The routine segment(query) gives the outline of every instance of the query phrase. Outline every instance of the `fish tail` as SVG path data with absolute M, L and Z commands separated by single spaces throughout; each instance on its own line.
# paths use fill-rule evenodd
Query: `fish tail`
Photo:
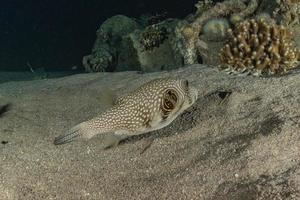
M 87 127 L 85 122 L 82 123 L 77 125 L 68 131 L 64 134 L 60 135 L 54 139 L 54 144 L 56 145 L 60 145 L 65 144 L 71 142 L 80 138 L 89 138 L 93 136 L 92 131 L 89 127 Z

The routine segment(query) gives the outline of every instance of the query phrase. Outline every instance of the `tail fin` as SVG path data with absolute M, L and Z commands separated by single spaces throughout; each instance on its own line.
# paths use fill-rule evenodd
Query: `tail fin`
M 71 142 L 80 138 L 90 138 L 95 135 L 91 129 L 89 128 L 85 122 L 84 122 L 77 125 L 71 129 L 66 133 L 59 136 L 54 139 L 54 144 L 57 145 L 65 144 Z
M 69 133 L 63 134 L 55 138 L 54 143 L 55 145 L 59 145 L 71 142 L 74 140 L 77 140 L 75 139 L 79 137 L 79 135 L 80 135 L 78 130 L 73 130 L 75 131 L 70 132 L 72 131 L 67 132 Z

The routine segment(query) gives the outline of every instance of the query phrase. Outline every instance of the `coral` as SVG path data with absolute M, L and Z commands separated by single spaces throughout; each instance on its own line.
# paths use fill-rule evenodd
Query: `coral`
M 212 8 L 214 4 L 212 0 L 202 0 L 204 1 L 199 1 L 195 4 L 196 10 L 197 8 L 195 16 L 199 16 L 203 14 L 202 13 Z
M 170 66 L 165 64 L 160 67 L 154 55 L 162 56 L 157 52 L 165 53 L 165 49 L 168 45 L 170 49 L 169 57 L 173 57 L 173 62 L 178 66 L 188 65 L 197 63 L 214 64 L 218 64 L 215 55 L 224 44 L 227 34 L 226 30 L 257 12 L 258 6 L 261 2 L 267 0 L 225 0 L 218 2 L 211 0 L 200 0 L 194 5 L 197 9 L 195 13 L 189 15 L 183 20 L 177 20 L 168 18 L 166 13 L 159 14 L 152 16 L 143 16 L 138 20 L 119 15 L 111 18 L 105 21 L 97 32 L 97 39 L 91 54 L 83 57 L 83 65 L 87 71 L 111 71 L 136 70 L 151 69 L 150 72 L 159 68 L 166 69 Z M 136 67 L 126 67 L 130 65 Z
M 228 21 L 228 17 L 232 24 L 235 24 L 243 20 L 247 17 L 254 13 L 257 8 L 258 4 L 258 0 L 226 0 L 212 6 L 208 2 L 204 3 L 197 3 L 202 6 L 198 6 L 201 11 L 197 11 L 194 20 L 190 25 L 192 30 L 195 32 L 191 38 L 188 38 L 188 41 L 194 41 L 186 44 L 192 44 L 190 45 L 186 45 L 185 56 L 185 63 L 190 64 L 195 63 L 200 60 L 206 64 L 218 64 L 218 59 L 215 57 L 222 46 L 227 36 L 226 32 L 230 25 Z M 203 9 L 203 4 L 210 9 Z
M 82 63 L 84 67 L 87 72 L 97 72 L 112 71 L 111 68 L 113 68 L 113 57 L 112 53 L 108 51 L 109 50 L 105 48 L 104 49 L 102 45 L 102 49 L 94 52 L 93 53 L 92 55 L 87 55 L 82 58 Z
M 279 23 L 289 28 L 293 33 L 293 39 L 295 42 L 297 47 L 300 48 L 300 1 L 298 0 L 276 0 L 277 6 L 278 7 L 274 9 L 273 13 L 273 17 L 276 18 Z
M 203 29 L 202 33 L 199 37 L 199 38 L 198 42 L 202 41 L 202 45 L 201 49 L 199 44 L 197 50 L 197 58 L 198 62 L 199 62 L 210 65 L 215 65 L 219 64 L 219 60 L 215 58 L 219 57 L 218 56 L 218 53 L 223 46 L 224 42 L 227 37 L 227 31 L 230 27 L 230 25 L 228 19 L 224 18 L 219 18 L 217 19 L 212 19 L 208 21 L 207 22 L 203 27 Z
M 194 6 L 198 9 L 195 13 L 188 16 L 183 20 L 166 19 L 167 14 L 165 13 L 149 16 L 144 15 L 139 20 L 131 19 L 125 16 L 117 15 L 105 21 L 97 31 L 97 39 L 95 43 L 91 54 L 84 57 L 82 61 L 86 71 L 109 71 L 138 70 L 146 68 L 152 71 L 160 68 L 157 59 L 153 57 L 159 53 L 166 53 L 165 49 L 168 45 L 170 49 L 169 57 L 174 57 L 169 59 L 178 66 L 200 63 L 205 60 L 215 61 L 208 50 L 208 45 L 211 41 L 217 52 L 227 36 L 225 31 L 230 25 L 228 21 L 228 17 L 233 16 L 232 18 L 242 20 L 253 13 L 257 6 L 257 0 L 225 0 L 217 4 L 212 0 L 199 0 Z M 164 69 L 169 68 L 169 65 L 164 64 L 160 67 Z M 208 59 L 204 58 L 208 53 L 210 58 Z M 128 64 L 136 67 L 126 67 Z M 129 35 L 137 30 L 138 31 L 130 36 Z M 150 58 L 155 59 L 151 62 Z M 215 42 L 221 42 L 216 45 Z
M 232 14 L 230 17 L 230 19 L 231 23 L 235 24 L 240 22 L 244 20 L 245 20 L 245 18 L 249 16 L 255 12 L 257 10 L 258 6 L 258 1 L 256 0 L 249 0 L 249 1 L 246 8 L 240 12 Z
M 143 27 L 145 27 L 156 24 L 163 22 L 166 20 L 168 20 L 167 15 L 168 17 L 168 13 L 167 12 L 163 12 L 161 13 L 157 13 L 154 15 L 146 14 L 142 14 L 137 20 L 138 23 Z
M 277 9 L 275 9 L 274 13 L 273 13 L 275 17 L 279 15 L 279 13 L 282 18 L 281 22 L 283 25 L 290 26 L 299 25 L 300 23 L 300 1 L 298 0 L 276 0 L 276 1 L 279 6 Z
M 262 20 L 268 23 L 269 24 L 276 24 L 276 22 L 274 18 L 272 18 L 270 14 L 265 12 L 263 12 L 261 13 L 256 15 L 255 18 L 257 20 Z
M 103 22 L 103 23 L 97 31 L 97 39 L 102 40 L 107 43 L 114 45 L 114 44 L 119 42 L 121 37 L 124 35 L 128 34 L 135 30 L 139 28 L 139 26 L 135 20 L 125 16 L 121 15 L 117 15 L 110 18 Z
M 157 24 L 161 22 L 162 22 L 167 19 L 168 12 L 167 14 L 167 12 L 163 12 L 163 13 L 156 14 L 148 17 L 147 22 L 148 25 L 152 25 Z
M 222 64 L 228 69 L 240 72 L 248 72 L 254 75 L 266 75 L 270 74 L 283 73 L 297 65 L 298 53 L 299 52 L 294 46 L 291 39 L 291 34 L 289 30 L 283 26 L 273 24 L 269 25 L 263 20 L 250 19 L 238 24 L 234 30 L 229 29 L 229 42 L 220 50 L 220 59 Z
M 197 42 L 200 41 L 198 37 L 198 32 L 191 26 L 186 22 L 183 21 L 183 22 L 178 25 L 175 30 L 176 40 L 176 50 L 182 55 L 183 59 L 183 64 L 186 65 L 197 63 L 197 50 L 196 45 L 197 47 Z
M 133 44 L 133 48 L 135 49 L 138 61 L 139 61 L 140 70 L 144 72 L 149 72 L 174 69 L 183 66 L 182 60 L 182 56 L 179 50 L 181 49 L 175 33 L 176 28 L 181 21 L 179 20 L 165 20 L 165 21 L 154 25 L 157 29 L 166 31 L 168 34 L 164 41 L 159 43 L 159 46 L 152 46 L 151 50 L 146 50 L 143 44 L 141 44 L 142 35 L 144 31 L 142 30 L 137 30 L 130 34 L 126 37 L 129 43 Z
M 232 13 L 239 13 L 247 8 L 247 7 L 242 1 L 238 0 L 228 0 L 221 3 L 217 3 L 215 6 L 208 10 L 202 13 L 202 15 L 194 20 L 191 24 L 193 27 L 199 30 L 199 34 L 202 30 L 202 27 L 208 20 L 224 16 L 228 15 Z
M 246 9 L 245 9 L 238 13 L 233 14 L 231 17 L 231 22 L 234 24 L 240 22 L 248 16 L 254 13 L 258 7 L 258 3 L 257 0 L 249 0 L 249 3 L 247 5 Z
M 232 24 L 236 24 L 243 21 L 244 19 L 245 18 L 238 14 L 232 14 L 230 17 L 230 21 Z
M 243 11 L 239 13 L 240 16 L 245 18 L 245 17 L 249 16 L 255 12 L 258 7 L 258 0 L 249 0 L 249 3 L 248 1 L 246 9 L 242 10 Z
M 152 25 L 153 26 L 148 26 L 141 34 L 140 44 L 142 45 L 145 51 L 152 51 L 155 47 L 159 47 L 168 37 L 168 33 L 166 28 L 164 27 L 163 27 Z
M 199 34 L 202 30 L 202 28 L 205 23 L 211 19 L 215 19 L 221 17 L 229 15 L 238 15 L 243 18 L 253 13 L 257 7 L 257 0 L 250 0 L 250 1 L 247 6 L 243 1 L 237 0 L 228 0 L 221 3 L 217 3 L 215 6 L 208 10 L 202 13 L 202 15 L 194 20 L 194 22 L 190 24 L 199 31 Z
M 256 8 L 255 15 L 262 13 L 269 13 L 267 14 L 272 15 L 274 11 L 278 6 L 278 3 L 277 5 L 276 0 L 260 0 L 258 1 L 259 3 L 257 10 Z
M 238 0 L 228 0 L 212 5 L 211 1 L 203 1 L 205 2 L 200 1 L 195 5 L 197 9 L 196 13 L 193 17 L 189 17 L 189 23 L 185 26 L 179 28 L 184 32 L 181 34 L 177 34 L 182 36 L 183 46 L 182 52 L 184 59 L 184 64 L 191 64 L 198 63 L 199 57 L 203 56 L 207 49 L 207 43 L 200 40 L 199 36 L 203 33 L 203 27 L 208 21 L 213 20 L 219 18 L 226 17 L 231 15 L 238 14 L 244 18 L 245 17 L 253 13 L 257 5 L 257 0 L 248 0 L 250 1 L 247 5 L 244 1 Z M 188 34 L 185 33 L 188 32 Z
M 208 21 L 203 27 L 203 34 L 202 32 L 203 37 L 210 41 L 221 41 L 226 38 L 227 32 L 227 31 L 230 27 L 228 20 L 224 18 L 219 18 L 221 19 L 213 19 Z

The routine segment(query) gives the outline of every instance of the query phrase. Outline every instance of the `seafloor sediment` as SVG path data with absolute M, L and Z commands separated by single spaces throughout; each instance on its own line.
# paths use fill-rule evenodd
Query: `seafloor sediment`
M 0 106 L 11 102 L 11 107 L 0 117 L 0 199 L 173 199 L 300 199 L 300 191 L 300 72 L 296 70 L 287 75 L 265 78 L 229 75 L 214 68 L 198 65 L 167 72 L 142 74 L 131 72 L 80 74 L 56 79 L 10 82 L 0 84 Z M 169 126 L 161 130 L 130 139 L 113 149 L 103 150 L 103 137 L 98 137 L 89 141 L 80 141 L 60 146 L 53 145 L 53 138 L 74 125 L 95 115 L 111 105 L 111 92 L 121 95 L 149 80 L 168 76 L 187 78 L 199 90 L 200 96 L 196 104 L 185 112 Z M 148 137 L 156 138 L 153 143 L 142 155 L 140 153 Z

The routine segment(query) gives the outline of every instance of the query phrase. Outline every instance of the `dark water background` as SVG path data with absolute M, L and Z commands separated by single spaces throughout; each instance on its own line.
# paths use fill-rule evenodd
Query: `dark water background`
M 122 14 L 131 17 L 138 17 L 143 14 L 157 14 L 167 12 L 169 17 L 173 17 L 182 18 L 195 11 L 194 5 L 198 0 L 111 0 L 107 1 L 99 0 L 1 0 L 0 13 L 0 71 L 28 71 L 31 65 L 34 69 L 41 68 L 47 71 L 62 71 L 69 70 L 74 66 L 81 68 L 81 61 L 83 56 L 90 53 L 92 47 L 95 39 L 95 34 L 97 29 L 105 19 L 117 14 Z

